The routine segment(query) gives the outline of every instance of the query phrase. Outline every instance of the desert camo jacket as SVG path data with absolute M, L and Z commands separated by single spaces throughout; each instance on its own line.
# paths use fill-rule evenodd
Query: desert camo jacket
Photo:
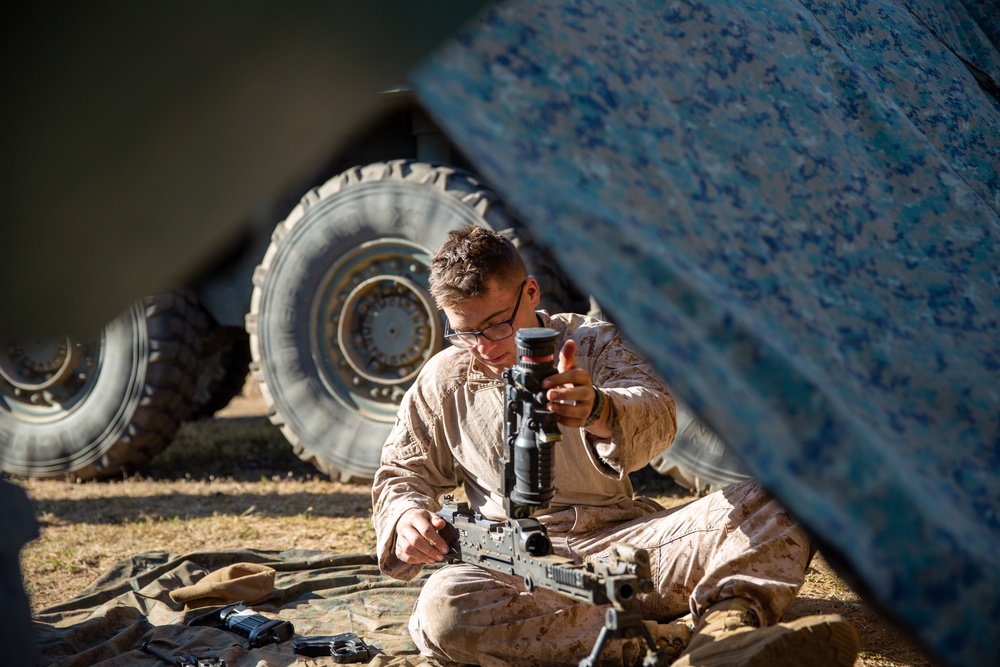
M 423 567 L 402 563 L 393 554 L 396 523 L 402 514 L 413 507 L 439 511 L 441 497 L 455 489 L 461 478 L 471 505 L 490 520 L 504 520 L 500 458 L 503 452 L 503 385 L 467 350 L 449 347 L 430 359 L 402 400 L 394 428 L 387 439 L 373 486 L 373 517 L 380 568 L 388 575 L 408 581 Z M 595 384 L 601 387 L 611 408 L 612 437 L 598 440 L 581 428 L 560 427 L 563 439 L 556 445 L 554 477 L 556 491 L 549 508 L 536 515 L 549 531 L 584 532 L 642 516 L 658 509 L 650 500 L 634 499 L 628 473 L 640 469 L 672 443 L 676 430 L 675 405 L 668 390 L 644 359 L 625 342 L 613 324 L 576 314 L 549 315 L 538 310 L 539 325 L 560 332 L 559 347 L 569 338 L 577 342 L 576 365 L 587 370 Z

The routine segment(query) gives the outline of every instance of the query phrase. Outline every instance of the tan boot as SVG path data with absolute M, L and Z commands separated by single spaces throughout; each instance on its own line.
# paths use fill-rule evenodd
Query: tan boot
M 650 633 L 660 657 L 666 659 L 672 663 L 683 653 L 690 641 L 694 628 L 690 613 L 683 617 L 667 623 L 659 623 L 647 620 L 643 621 Z
M 687 649 L 672 666 L 679 667 L 853 667 L 860 647 L 856 630 L 839 615 L 824 615 L 810 616 L 769 627 L 759 628 L 756 616 L 747 602 L 739 598 L 723 600 L 709 608 L 697 626 Z

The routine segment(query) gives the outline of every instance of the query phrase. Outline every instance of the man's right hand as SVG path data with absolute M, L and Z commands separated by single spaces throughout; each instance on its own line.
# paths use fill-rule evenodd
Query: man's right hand
M 447 543 L 438 531 L 447 525 L 443 518 L 427 510 L 414 508 L 406 511 L 400 518 L 396 527 L 395 555 L 400 561 L 410 564 L 434 564 L 444 560 L 444 556 L 449 550 Z

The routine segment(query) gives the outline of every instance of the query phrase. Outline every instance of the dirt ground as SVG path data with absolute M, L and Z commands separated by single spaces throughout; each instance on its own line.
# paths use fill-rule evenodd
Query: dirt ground
M 42 536 L 23 549 L 21 561 L 26 585 L 34 611 L 70 598 L 118 560 L 143 551 L 163 550 L 175 553 L 241 547 L 268 549 L 320 549 L 344 553 L 373 552 L 375 539 L 370 520 L 371 506 L 368 486 L 336 483 L 295 457 L 281 433 L 267 421 L 259 394 L 250 386 L 214 419 L 185 425 L 174 442 L 140 474 L 112 481 L 77 484 L 56 480 L 14 480 L 25 488 L 36 506 Z M 833 570 L 820 553 L 810 567 L 804 588 L 786 615 L 786 620 L 813 613 L 840 613 L 855 625 L 862 640 L 862 653 L 854 667 L 927 667 L 933 664 L 922 651 L 873 612 Z M 692 500 L 694 495 L 648 468 L 632 477 L 637 491 L 671 507 Z

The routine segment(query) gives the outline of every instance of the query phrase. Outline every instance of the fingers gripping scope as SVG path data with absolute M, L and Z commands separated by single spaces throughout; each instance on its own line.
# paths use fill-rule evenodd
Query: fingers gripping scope
M 505 438 L 509 452 L 505 474 L 505 488 L 509 502 L 506 510 L 511 518 L 530 515 L 532 510 L 547 506 L 554 494 L 554 446 L 561 438 L 556 415 L 546 409 L 548 402 L 541 381 L 557 372 L 556 361 L 558 332 L 549 328 L 523 328 L 516 332 L 517 364 L 504 372 L 505 388 Z

